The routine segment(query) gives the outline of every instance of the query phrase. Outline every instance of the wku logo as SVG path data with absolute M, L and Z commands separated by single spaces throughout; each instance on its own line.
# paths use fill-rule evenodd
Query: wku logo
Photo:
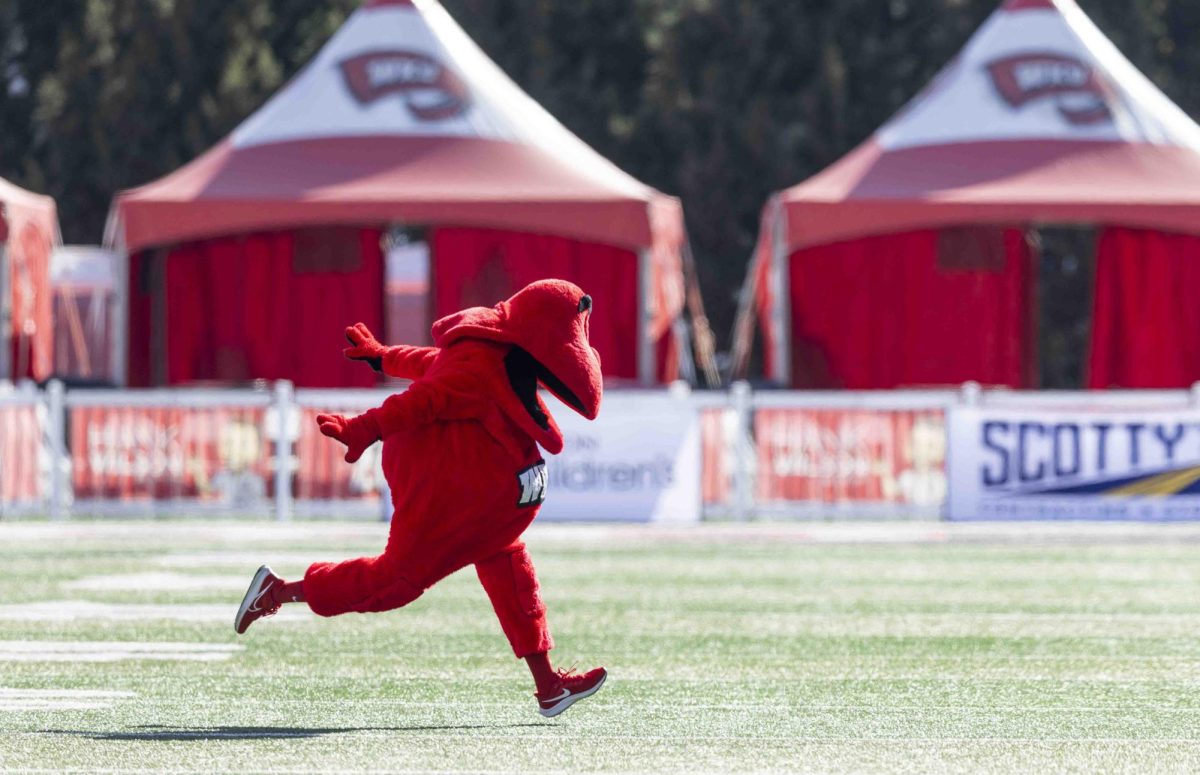
M 415 118 L 425 121 L 443 120 L 463 113 L 469 103 L 468 90 L 459 77 L 436 60 L 424 54 L 399 50 L 367 52 L 342 61 L 340 67 L 350 92 L 364 106 L 391 95 L 398 95 Z
M 1054 100 L 1061 116 L 1072 125 L 1084 126 L 1110 122 L 1113 117 L 1108 105 L 1109 91 L 1091 66 L 1075 58 L 1053 53 L 1025 53 L 994 61 L 986 67 L 999 94 L 1012 107 L 1018 110 L 1033 101 L 1050 98 Z
M 546 467 L 543 460 L 517 473 L 518 484 L 521 490 L 521 494 L 517 503 L 517 507 L 526 507 L 541 504 L 545 499 L 548 481 Z

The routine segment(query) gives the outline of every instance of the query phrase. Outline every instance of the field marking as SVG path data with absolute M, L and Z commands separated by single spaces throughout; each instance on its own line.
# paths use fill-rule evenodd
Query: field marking
M 344 550 L 340 552 L 332 552 L 315 549 L 307 552 L 259 550 L 253 551 L 238 550 L 168 553 L 156 559 L 155 563 L 162 567 L 173 568 L 210 568 L 214 566 L 236 566 L 245 569 L 244 579 L 247 584 L 255 569 L 265 562 L 276 568 L 292 565 L 306 567 L 316 561 L 332 559 L 344 559 L 354 556 L 353 550 Z M 339 555 L 331 558 L 327 555 Z
M 0 700 L 38 698 L 66 698 L 64 697 L 95 699 L 112 698 L 127 698 L 136 696 L 135 692 L 129 691 L 97 690 L 45 689 L 24 689 L 0 687 Z
M 25 603 L 0 605 L 0 621 L 68 623 L 85 620 L 120 621 L 172 621 L 194 623 L 228 622 L 231 626 L 237 609 L 236 602 L 225 604 L 175 604 L 105 603 L 77 600 L 54 600 Z M 273 622 L 292 622 L 313 619 L 312 615 L 305 606 L 285 606 L 280 612 L 272 617 Z
M 231 644 L 175 642 L 101 641 L 78 642 L 72 641 L 0 641 L 0 662 L 59 662 L 96 663 L 139 660 L 194 661 L 210 662 L 227 660 L 244 649 L 243 645 Z
M 803 714 L 807 711 L 845 711 L 885 713 L 894 712 L 908 713 L 929 711 L 941 714 L 947 711 L 991 711 L 1009 713 L 1041 713 L 1064 712 L 1099 713 L 1115 712 L 1200 713 L 1200 707 L 1181 707 L 1173 705 L 1072 706 L 953 704 L 898 705 L 892 704 L 813 704 L 796 701 L 790 711 L 795 714 Z M 446 708 L 447 701 L 416 701 L 399 698 L 362 698 L 340 699 L 298 698 L 261 698 L 247 697 L 238 701 L 242 704 L 274 706 L 297 705 L 302 707 L 327 705 L 342 707 L 351 702 L 355 708 L 374 706 L 395 706 L 419 708 Z M 684 713 L 697 710 L 749 710 L 778 709 L 781 702 L 755 702 L 687 704 L 673 701 L 668 709 Z M 457 702 L 454 707 L 458 709 L 514 708 L 519 702 L 503 700 Z M 179 705 L 181 700 L 168 698 L 144 698 L 142 705 Z M 609 710 L 617 709 L 616 701 L 609 700 L 604 704 Z M 667 709 L 665 705 L 657 709 L 660 713 Z
M 0 712 L 48 711 L 69 710 L 88 710 L 109 708 L 118 700 L 135 697 L 136 693 L 128 691 L 82 690 L 58 689 L 21 689 L 0 687 Z
M 853 544 L 928 544 L 983 543 L 1006 544 L 1107 544 L 1200 542 L 1200 523 L 1064 522 L 1010 522 L 871 521 L 850 519 L 838 522 L 780 521 L 684 525 L 629 524 L 625 525 L 586 525 L 536 522 L 527 534 L 528 540 L 543 546 L 666 543 L 701 545 L 737 543 Z M 312 541 L 314 554 L 333 543 L 384 547 L 388 528 L 385 522 L 297 522 L 183 521 L 153 522 L 150 544 L 175 544 L 203 542 L 240 548 L 251 542 L 267 546 Z M 6 548 L 25 543 L 43 545 L 54 542 L 105 541 L 147 543 L 147 521 L 124 521 L 60 523 L 13 522 L 0 525 L 0 535 Z M 271 561 L 267 548 L 256 562 Z M 298 553 L 293 546 L 287 553 Z
M 380 521 L 361 521 L 291 522 L 283 524 L 269 521 L 198 520 L 160 521 L 128 519 L 88 522 L 8 522 L 0 525 L 0 535 L 8 545 L 18 542 L 42 544 L 48 541 L 113 541 L 135 546 L 159 543 L 198 542 L 236 546 L 252 543 L 274 544 L 312 541 L 318 546 L 326 546 L 331 543 L 380 542 L 381 548 L 387 536 L 388 524 Z
M 242 591 L 250 579 L 246 574 L 232 575 L 194 575 L 164 572 L 147 572 L 127 574 L 97 575 L 80 578 L 64 583 L 63 588 L 75 591 L 104 592 L 210 591 Z

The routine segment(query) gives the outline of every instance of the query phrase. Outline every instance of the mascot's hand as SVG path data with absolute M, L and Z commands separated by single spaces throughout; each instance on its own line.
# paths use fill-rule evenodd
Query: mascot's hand
M 387 348 L 377 341 L 366 325 L 361 322 L 345 329 L 345 336 L 352 346 L 344 349 L 344 354 L 348 359 L 365 361 L 377 372 L 382 372 L 382 360 Z
M 318 414 L 316 420 L 322 434 L 340 441 L 347 446 L 346 462 L 355 463 L 369 447 L 381 438 L 379 426 L 373 415 L 369 412 L 351 419 L 339 414 Z

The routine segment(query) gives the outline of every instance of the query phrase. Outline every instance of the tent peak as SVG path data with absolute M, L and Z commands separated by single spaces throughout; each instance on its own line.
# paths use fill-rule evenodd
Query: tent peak
M 1179 231 L 1195 232 L 1200 195 L 1200 127 L 1134 66 L 1072 0 L 1005 0 L 979 28 L 951 63 L 918 95 L 864 143 L 830 167 L 782 193 L 786 214 L 786 242 L 789 250 L 872 234 L 966 223 L 1053 221 L 1068 223 L 1118 222 Z
M 1055 0 L 1006 0 L 1001 8 L 1005 11 L 1012 12 L 1026 10 L 1059 10 Z
M 887 150 L 973 142 L 1047 140 L 1078 142 L 1113 142 L 1177 146 L 1200 150 L 1200 128 L 1130 63 L 1073 0 L 1008 0 L 984 22 L 954 59 L 923 92 L 879 130 L 874 139 Z M 1040 9 L 1049 13 L 1021 13 Z

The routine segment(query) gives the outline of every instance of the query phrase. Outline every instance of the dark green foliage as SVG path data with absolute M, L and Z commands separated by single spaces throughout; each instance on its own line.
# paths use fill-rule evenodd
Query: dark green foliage
M 634 176 L 683 199 L 713 327 L 726 346 L 737 292 L 757 230 L 759 210 L 769 192 L 798 182 L 843 155 L 910 99 L 956 52 L 999 0 L 443 0 L 450 13 L 513 78 L 572 130 Z M 0 175 L 57 198 L 67 241 L 98 241 L 112 193 L 163 175 L 210 147 L 294 74 L 357 5 L 356 0 L 0 0 Z M 1190 113 L 1200 106 L 1200 6 L 1190 0 L 1083 0 L 1083 6 L 1129 57 Z

